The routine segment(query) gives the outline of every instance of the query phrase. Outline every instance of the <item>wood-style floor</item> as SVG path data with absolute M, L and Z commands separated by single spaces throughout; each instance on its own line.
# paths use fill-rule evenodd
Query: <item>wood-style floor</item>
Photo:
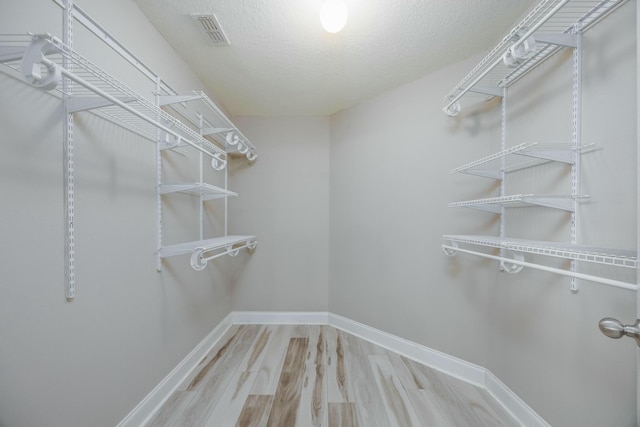
M 485 426 L 517 426 L 516 422 L 484 390 L 420 364 L 335 328 L 321 325 L 235 325 L 201 362 L 199 366 L 161 408 L 147 426 L 206 427 L 251 426 L 303 427 L 322 426 L 340 427 L 363 426 L 438 426 L 480 427 Z

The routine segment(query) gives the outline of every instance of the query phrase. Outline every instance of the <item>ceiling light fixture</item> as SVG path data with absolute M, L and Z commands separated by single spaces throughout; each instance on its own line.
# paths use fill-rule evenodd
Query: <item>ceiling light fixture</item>
M 325 0 L 320 13 L 320 20 L 323 27 L 327 32 L 336 33 L 343 29 L 346 23 L 348 15 L 347 7 L 343 0 Z

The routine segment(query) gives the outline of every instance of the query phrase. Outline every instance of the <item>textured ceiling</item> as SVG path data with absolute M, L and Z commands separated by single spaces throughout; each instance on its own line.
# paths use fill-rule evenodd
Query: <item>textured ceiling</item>
M 349 10 L 347 26 L 338 34 L 327 33 L 320 27 L 319 16 L 322 0 L 134 0 L 159 31 L 204 82 L 217 100 L 233 115 L 322 115 L 331 114 L 445 66 L 491 48 L 535 2 L 528 0 L 345 0 Z M 191 13 L 215 14 L 231 42 L 230 46 L 209 46 L 190 18 Z M 443 88 L 443 97 L 451 88 Z

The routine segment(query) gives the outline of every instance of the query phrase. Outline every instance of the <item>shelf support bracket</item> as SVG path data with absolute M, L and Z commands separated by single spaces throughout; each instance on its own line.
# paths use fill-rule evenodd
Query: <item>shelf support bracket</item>
M 233 130 L 229 128 L 220 128 L 208 127 L 204 127 L 202 130 L 202 134 L 203 136 L 221 133 L 227 132 Z
M 570 33 L 535 33 L 534 36 L 536 41 L 538 42 L 573 48 L 577 48 L 577 35 Z
M 485 86 L 475 86 L 467 90 L 471 92 L 488 95 L 492 97 L 501 97 L 503 96 L 503 92 L 501 88 L 497 87 Z
M 71 98 L 69 102 L 69 111 L 72 113 L 100 108 L 116 104 L 102 97 L 98 97 L 90 98 L 84 97 L 80 98 L 76 97 L 77 98 Z M 130 97 L 126 98 L 118 98 L 121 102 L 125 103 L 129 103 L 135 101 L 135 98 Z
M 171 105 L 172 104 L 183 103 L 195 100 L 201 99 L 203 96 L 195 95 L 183 95 L 185 96 L 177 95 L 171 96 L 159 96 L 158 102 L 159 106 Z

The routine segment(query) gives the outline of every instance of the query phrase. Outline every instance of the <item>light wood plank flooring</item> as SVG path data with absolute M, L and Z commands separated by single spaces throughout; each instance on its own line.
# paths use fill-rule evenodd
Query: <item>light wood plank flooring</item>
M 156 414 L 147 426 L 203 427 L 252 426 L 302 427 L 325 426 L 333 427 L 372 426 L 427 426 L 448 427 L 517 426 L 516 422 L 484 390 L 446 375 L 335 328 L 322 325 L 234 325 Z

